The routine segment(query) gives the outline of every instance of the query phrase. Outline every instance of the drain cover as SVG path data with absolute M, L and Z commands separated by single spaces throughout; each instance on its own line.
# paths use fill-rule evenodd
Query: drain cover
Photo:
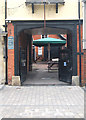
M 40 78 L 43 79 L 51 79 L 49 78 Z

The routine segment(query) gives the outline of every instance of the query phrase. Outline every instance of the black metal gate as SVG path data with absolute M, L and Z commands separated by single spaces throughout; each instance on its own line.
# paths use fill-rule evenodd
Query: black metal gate
M 60 54 L 59 59 L 59 80 L 65 82 L 67 82 L 71 84 L 72 82 L 72 54 L 70 49 L 64 48 L 66 49 L 60 50 L 59 56 Z
M 27 68 L 27 50 L 25 49 L 22 50 L 20 47 L 20 73 L 21 83 L 25 81 L 26 80 Z

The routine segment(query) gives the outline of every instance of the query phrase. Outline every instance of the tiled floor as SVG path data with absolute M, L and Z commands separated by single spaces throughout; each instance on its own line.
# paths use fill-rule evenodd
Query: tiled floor
M 25 86 L 15 87 L 8 86 L 4 87 L 0 92 L 0 115 L 2 119 L 2 117 L 15 118 L 51 118 L 83 118 L 84 116 L 84 92 L 80 87 L 68 86 L 27 86 L 29 87 Z

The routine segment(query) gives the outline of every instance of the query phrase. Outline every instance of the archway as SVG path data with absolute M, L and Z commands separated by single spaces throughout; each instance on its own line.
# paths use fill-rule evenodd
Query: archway
M 67 40 L 68 46 L 69 49 L 70 47 L 72 54 L 72 75 L 75 76 L 77 75 L 77 35 L 76 37 L 77 33 L 77 21 L 46 21 L 46 29 L 44 32 L 43 25 L 44 24 L 43 21 L 15 21 L 17 22 L 13 21 L 12 22 L 14 25 L 14 35 L 15 35 L 14 37 L 15 41 L 14 56 L 14 74 L 15 76 L 19 76 L 19 52 L 18 54 L 19 48 L 19 40 L 18 38 L 21 33 L 22 33 L 30 39 L 31 42 L 32 38 L 32 35 L 37 34 L 61 34 L 65 33 L 67 34 L 68 42 Z

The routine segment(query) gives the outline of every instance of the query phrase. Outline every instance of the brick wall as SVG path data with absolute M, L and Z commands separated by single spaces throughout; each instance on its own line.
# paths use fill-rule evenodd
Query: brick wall
M 48 35 L 48 37 L 59 39 L 58 35 L 50 34 L 52 35 Z
M 13 75 L 14 77 L 14 49 L 8 49 L 8 84 L 11 84 L 12 78 Z M 9 23 L 8 26 L 8 37 L 13 36 L 14 38 L 14 27 L 12 23 Z
M 18 39 L 19 40 L 19 56 L 20 56 L 20 47 L 21 47 L 21 49 L 23 50 L 23 49 L 26 49 L 27 48 L 27 71 L 29 71 L 29 42 L 28 41 L 29 41 L 29 39 L 28 36 L 22 32 L 19 34 Z M 12 76 L 14 76 L 14 49 L 8 49 L 8 84 L 11 85 L 12 82 Z M 14 37 L 14 27 L 12 23 L 10 23 L 8 24 L 8 37 L 13 36 Z M 19 60 L 18 62 L 20 62 L 20 59 Z M 15 40 L 15 39 L 14 39 Z M 19 57 L 20 58 L 20 57 Z

